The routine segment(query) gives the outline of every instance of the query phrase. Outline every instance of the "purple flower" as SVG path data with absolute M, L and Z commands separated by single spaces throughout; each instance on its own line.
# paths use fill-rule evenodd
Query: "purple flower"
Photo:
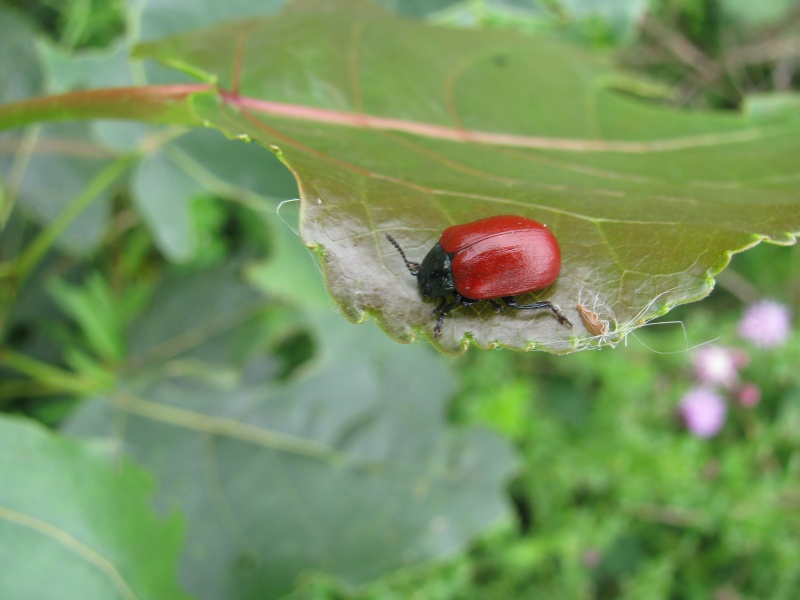
M 701 387 L 690 390 L 680 401 L 679 411 L 687 427 L 694 435 L 704 438 L 712 437 L 717 434 L 725 422 L 726 414 L 726 404 L 720 396 L 710 389 Z
M 791 316 L 787 306 L 772 300 L 764 300 L 754 304 L 747 308 L 739 325 L 738 331 L 741 336 L 760 347 L 769 348 L 781 345 L 789 335 Z
M 707 345 L 698 349 L 693 356 L 693 366 L 695 377 L 701 384 L 720 385 L 729 388 L 736 384 L 738 377 L 738 368 L 747 362 L 747 355 L 740 351 L 730 349 L 717 345 Z

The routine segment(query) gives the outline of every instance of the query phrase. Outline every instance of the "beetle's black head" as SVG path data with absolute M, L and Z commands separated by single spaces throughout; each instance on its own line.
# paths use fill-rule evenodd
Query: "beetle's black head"
M 451 256 L 449 256 L 438 242 L 429 252 L 424 259 L 417 274 L 420 290 L 423 296 L 440 298 L 452 293 L 455 289 L 454 281 L 451 262 Z

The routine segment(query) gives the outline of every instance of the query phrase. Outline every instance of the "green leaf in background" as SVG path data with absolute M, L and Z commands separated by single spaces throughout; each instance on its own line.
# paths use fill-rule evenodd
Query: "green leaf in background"
M 48 288 L 51 296 L 61 310 L 72 318 L 84 335 L 89 347 L 97 357 L 112 364 L 120 360 L 124 352 L 123 336 L 124 328 L 124 320 L 122 311 L 107 282 L 97 272 L 88 274 L 84 287 L 72 285 L 58 279 L 52 280 Z
M 1 418 L 0 424 L 0 595 L 3 599 L 94 600 L 177 600 L 190 598 L 175 581 L 182 528 L 176 519 L 158 520 L 149 505 L 152 487 L 150 478 L 127 460 L 114 464 L 111 448 L 61 438 L 38 425 L 12 418 Z
M 331 300 L 324 287 L 316 258 L 302 243 L 295 228 L 298 221 L 299 200 L 282 203 L 279 207 L 280 213 L 263 220 L 269 225 L 271 250 L 268 259 L 253 265 L 248 272 L 249 279 L 258 288 L 293 305 L 317 309 L 326 309 L 331 307 Z
M 425 15 L 431 23 L 454 26 L 467 29 L 490 29 L 494 28 L 521 31 L 535 35 L 551 36 L 598 48 L 607 48 L 615 42 L 622 42 L 633 38 L 648 7 L 646 0 L 605 0 L 601 2 L 590 0 L 479 0 L 475 2 L 464 2 L 456 0 L 445 0 L 435 3 L 425 1 L 409 2 L 404 0 L 395 2 L 380 1 L 386 6 L 401 14 L 420 17 Z
M 48 87 L 52 93 L 64 93 L 75 89 L 130 86 L 132 81 L 128 49 L 122 42 L 100 50 L 68 51 L 43 37 L 38 44 L 38 52 L 47 77 Z
M 141 39 L 149 40 L 192 29 L 212 25 L 222 20 L 238 18 L 250 18 L 275 12 L 286 4 L 286 0 L 260 0 L 256 2 L 249 0 L 229 0 L 223 3 L 212 0 L 196 0 L 192 2 L 186 2 L 182 0 L 149 0 L 141 4 L 143 8 L 131 11 L 134 19 L 138 19 L 138 28 Z
M 5 206 L 0 207 L 0 225 L 13 206 L 21 208 L 24 214 L 42 227 L 53 226 L 77 205 L 85 205 L 65 222 L 54 242 L 60 249 L 74 255 L 84 255 L 95 248 L 105 233 L 109 217 L 111 189 L 101 189 L 90 198 L 81 198 L 90 181 L 98 177 L 119 157 L 119 152 L 94 137 L 94 124 L 74 123 L 60 123 L 28 128 L 22 132 L 12 131 L 0 135 L 0 179 L 6 192 Z M 65 84 L 81 70 L 85 73 L 85 62 L 77 61 L 78 66 L 71 65 L 46 43 L 35 44 L 35 31 L 31 25 L 4 6 L 0 4 L 0 56 L 14 56 L 14 61 L 3 61 L 0 68 L 14 67 L 7 77 L 0 72 L 0 101 L 16 100 L 50 91 L 63 91 Z M 10 227 L 6 233 L 17 242 L 11 246 L 18 246 L 25 227 Z M 95 73 L 93 81 L 113 84 L 120 80 L 103 80 Z M 103 71 L 104 76 L 110 77 L 118 70 L 109 68 Z
M 745 0 L 720 0 L 718 9 L 723 16 L 740 26 L 773 26 L 781 20 L 791 16 L 791 11 L 796 8 L 796 3 L 792 0 L 763 0 L 757 3 L 749 2 Z
M 197 242 L 191 220 L 191 203 L 206 191 L 200 183 L 177 167 L 163 152 L 155 152 L 142 160 L 137 166 L 132 188 L 132 196 L 140 215 L 153 233 L 155 243 L 168 259 L 177 262 L 186 261 L 192 257 L 196 251 Z
M 277 203 L 264 200 L 297 196 L 296 186 L 290 175 L 272 154 L 257 144 L 249 144 L 228 140 L 217 131 L 200 129 L 191 131 L 168 142 L 140 162 L 135 170 L 132 185 L 132 197 L 160 250 L 172 261 L 183 262 L 193 257 L 198 250 L 198 239 L 191 217 L 191 204 L 198 198 L 211 192 L 223 197 L 246 202 L 259 210 L 269 210 Z
M 40 93 L 42 84 L 42 72 L 38 65 L 33 29 L 29 22 L 15 11 L 10 10 L 7 6 L 0 4 L 0 56 L 14 56 L 14 61 L 6 60 L 0 61 L 0 81 L 4 82 L 0 88 L 0 102 L 5 103 L 23 99 Z
M 371 314 L 393 338 L 410 342 L 418 332 L 431 336 L 433 303 L 421 302 L 415 282 L 383 235 L 391 232 L 413 260 L 420 260 L 447 226 L 495 214 L 514 213 L 545 222 L 561 241 L 563 270 L 557 283 L 534 297 L 554 300 L 577 326 L 572 334 L 547 314 L 496 313 L 487 305 L 462 309 L 446 322 L 443 338 L 435 343 L 448 352 L 461 352 L 469 343 L 566 352 L 599 343 L 582 326 L 575 307 L 580 300 L 612 323 L 612 342 L 672 306 L 705 297 L 730 255 L 763 240 L 790 245 L 800 228 L 800 196 L 797 192 L 800 119 L 796 111 L 768 124 L 735 114 L 688 114 L 649 104 L 614 88 L 624 80 L 610 68 L 574 48 L 509 32 L 440 30 L 386 14 L 370 3 L 351 1 L 331 3 L 308 1 L 293 4 L 277 17 L 236 22 L 142 46 L 139 54 L 182 68 L 228 91 L 219 98 L 195 98 L 198 115 L 232 135 L 245 135 L 274 146 L 299 180 L 303 203 L 301 230 L 304 240 L 322 256 L 328 286 L 347 318 L 358 322 Z
M 110 436 L 156 473 L 159 481 L 158 505 L 164 509 L 180 506 L 186 516 L 188 541 L 182 564 L 182 581 L 201 598 L 225 600 L 278 598 L 289 592 L 304 573 L 317 570 L 339 575 L 345 582 L 358 583 L 400 567 L 460 552 L 474 535 L 508 514 L 502 488 L 515 464 L 509 446 L 487 430 L 449 428 L 443 406 L 453 390 L 452 377 L 440 358 L 423 346 L 408 348 L 394 344 L 372 327 L 353 327 L 328 310 L 310 310 L 301 314 L 314 339 L 317 357 L 282 383 L 275 378 L 279 366 L 262 351 L 270 342 L 271 321 L 286 322 L 284 313 L 272 317 L 262 298 L 239 280 L 232 265 L 166 284 L 145 316 L 133 326 L 125 378 L 115 396 L 88 403 L 73 419 L 68 430 L 81 435 Z
M 61 123 L 35 128 L 27 136 L 16 138 L 4 137 L 5 144 L 0 145 L 0 173 L 6 174 L 11 194 L 25 214 L 44 227 L 53 224 L 78 205 L 85 205 L 74 218 L 69 219 L 56 241 L 59 248 L 73 255 L 83 255 L 95 249 L 105 232 L 109 217 L 112 188 L 105 187 L 89 198 L 84 197 L 88 182 L 101 178 L 118 157 L 117 152 L 92 139 L 90 126 L 83 123 Z

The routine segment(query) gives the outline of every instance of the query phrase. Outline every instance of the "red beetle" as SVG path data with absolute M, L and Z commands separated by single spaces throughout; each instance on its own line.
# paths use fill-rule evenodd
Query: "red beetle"
M 530 304 L 517 304 L 513 297 L 548 287 L 558 278 L 561 261 L 560 250 L 555 236 L 541 223 L 519 216 L 501 215 L 447 228 L 442 234 L 439 241 L 429 252 L 421 264 L 409 261 L 399 244 L 387 232 L 386 237 L 399 252 L 411 274 L 417 277 L 421 293 L 425 297 L 441 298 L 441 303 L 432 311 L 438 318 L 434 331 L 435 338 L 440 335 L 445 316 L 460 305 L 467 306 L 484 300 L 499 308 L 496 299 L 502 299 L 506 305 L 516 309 L 550 309 L 562 325 L 572 326 L 568 319 L 550 301 L 541 301 Z

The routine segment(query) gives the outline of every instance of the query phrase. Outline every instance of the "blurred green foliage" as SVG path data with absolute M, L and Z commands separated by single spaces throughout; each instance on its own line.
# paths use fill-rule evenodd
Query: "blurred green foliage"
M 126 7 L 124 0 L 5 0 L 10 4 L 27 14 L 40 24 L 44 31 L 61 45 L 71 48 L 106 47 L 124 32 Z

